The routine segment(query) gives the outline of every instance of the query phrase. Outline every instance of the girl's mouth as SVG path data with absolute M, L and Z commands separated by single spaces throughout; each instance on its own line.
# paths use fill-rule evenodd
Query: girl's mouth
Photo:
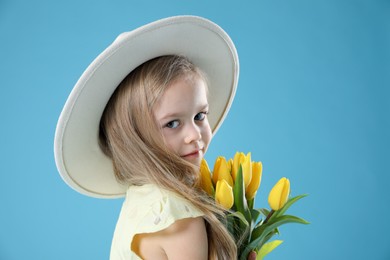
M 193 157 L 198 157 L 200 154 L 201 150 L 198 150 L 194 151 L 188 154 L 181 156 L 186 158 Z

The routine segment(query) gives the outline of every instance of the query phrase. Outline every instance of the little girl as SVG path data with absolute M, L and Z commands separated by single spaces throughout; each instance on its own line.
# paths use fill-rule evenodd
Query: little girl
M 238 60 L 235 48 L 227 34 L 215 24 L 202 18 L 190 16 L 179 16 L 160 20 L 119 36 L 88 68 L 77 83 L 67 101 L 58 122 L 55 140 L 55 154 L 57 166 L 64 181 L 78 192 L 93 197 L 106 198 L 125 197 L 112 242 L 110 259 L 235 259 L 237 255 L 235 243 L 223 224 L 223 210 L 200 189 L 199 166 L 212 137 L 226 116 L 234 96 L 238 77 Z

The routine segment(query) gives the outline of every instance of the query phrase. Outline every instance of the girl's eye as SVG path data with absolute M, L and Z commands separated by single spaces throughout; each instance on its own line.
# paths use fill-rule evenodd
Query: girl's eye
M 207 112 L 201 112 L 197 114 L 194 118 L 196 121 L 203 121 L 205 119 Z
M 166 124 L 166 127 L 171 128 L 173 129 L 178 127 L 179 126 L 179 122 L 178 120 L 174 120 L 169 122 Z

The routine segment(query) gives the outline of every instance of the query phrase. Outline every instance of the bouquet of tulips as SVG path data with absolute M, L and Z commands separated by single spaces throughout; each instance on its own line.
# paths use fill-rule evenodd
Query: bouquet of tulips
M 260 185 L 262 174 L 262 162 L 251 161 L 251 153 L 245 154 L 241 152 L 237 152 L 233 159 L 226 160 L 224 157 L 218 157 L 216 161 L 212 173 L 205 159 L 203 160 L 200 167 L 201 177 L 201 185 L 203 189 L 227 210 L 227 228 L 238 244 L 238 256 L 240 260 L 246 260 L 251 251 L 257 252 L 257 259 L 262 259 L 267 254 L 277 247 L 283 241 L 275 240 L 269 242 L 273 235 L 278 234 L 278 226 L 288 223 L 294 223 L 309 224 L 304 219 L 290 215 L 285 215 L 286 210 L 294 203 L 307 195 L 301 195 L 294 197 L 290 197 L 290 183 L 288 179 L 284 177 L 278 181 L 269 194 L 268 201 L 271 209 L 262 208 L 258 209 L 254 208 L 254 202 L 257 191 Z

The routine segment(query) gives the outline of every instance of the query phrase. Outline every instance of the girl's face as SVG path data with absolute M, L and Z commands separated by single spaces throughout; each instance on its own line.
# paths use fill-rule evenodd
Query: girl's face
M 154 115 L 158 123 L 162 130 L 166 145 L 174 152 L 187 161 L 199 166 L 202 159 L 207 149 L 212 137 L 211 129 L 207 118 L 208 106 L 206 87 L 204 81 L 198 77 L 184 77 L 172 83 L 166 90 L 154 109 Z

